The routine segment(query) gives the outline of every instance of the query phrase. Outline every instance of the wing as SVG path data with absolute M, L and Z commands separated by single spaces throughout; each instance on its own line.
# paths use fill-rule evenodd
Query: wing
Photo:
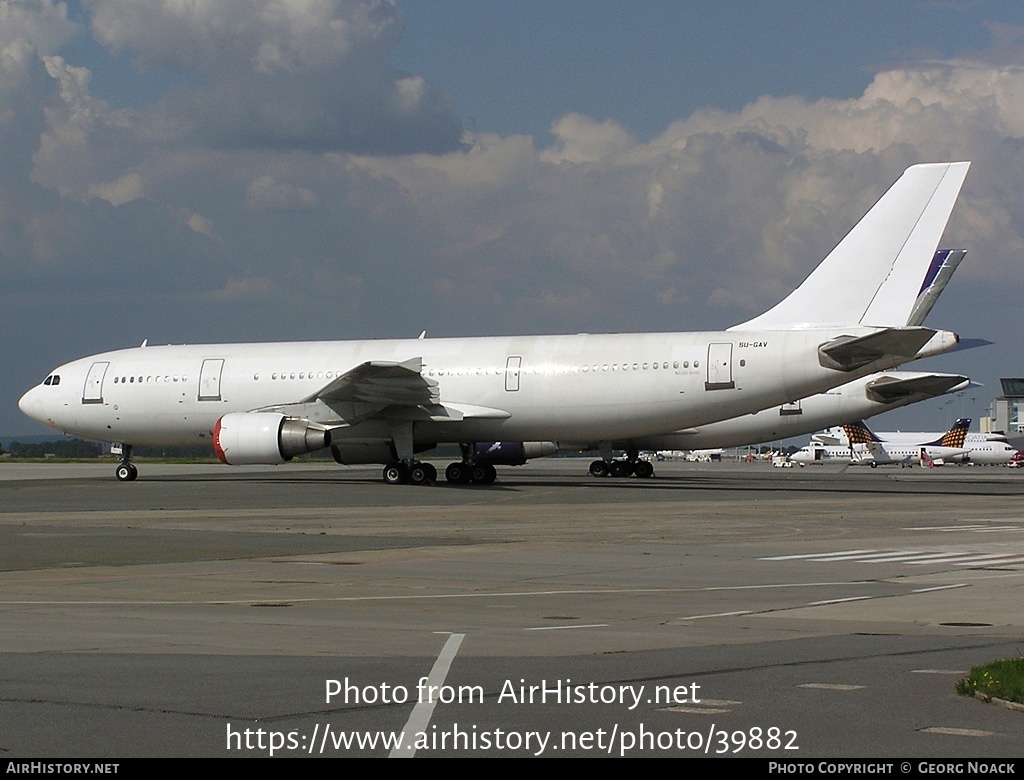
M 506 411 L 456 403 L 441 403 L 438 382 L 422 376 L 422 359 L 417 357 L 402 362 L 372 361 L 365 362 L 337 377 L 316 392 L 296 403 L 271 406 L 253 411 L 270 411 L 307 419 L 331 426 L 348 426 L 369 419 L 453 421 L 471 417 L 507 418 L 512 415 Z

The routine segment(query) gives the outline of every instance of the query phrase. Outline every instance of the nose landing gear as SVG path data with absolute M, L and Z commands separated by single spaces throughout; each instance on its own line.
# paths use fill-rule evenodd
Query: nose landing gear
M 118 481 L 126 482 L 136 480 L 138 476 L 138 468 L 130 461 L 132 445 L 122 445 L 122 455 L 121 460 L 115 471 L 115 475 Z

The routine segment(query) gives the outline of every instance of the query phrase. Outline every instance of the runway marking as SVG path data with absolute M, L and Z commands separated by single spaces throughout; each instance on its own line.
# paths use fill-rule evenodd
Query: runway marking
M 798 583 L 763 586 L 742 586 L 695 588 L 592 589 L 515 592 L 491 592 L 409 595 L 288 598 L 288 603 L 347 603 L 489 598 L 554 596 L 609 595 L 624 594 L 701 593 L 728 590 L 757 590 L 775 588 L 820 587 L 863 585 L 863 582 L 830 582 Z M 120 600 L 116 599 L 100 600 L 0 600 L 0 606 L 108 606 L 113 605 L 134 606 L 217 605 L 250 605 L 259 600 L 254 598 L 239 599 L 165 600 Z
M 735 616 L 739 616 L 753 614 L 752 611 L 738 611 L 697 615 L 688 616 L 676 618 L 676 620 L 695 620 L 709 618 Z
M 538 627 L 528 627 L 523 630 L 530 631 L 541 631 L 564 630 L 578 629 L 602 627 L 606 627 L 610 624 L 585 624 L 581 625 L 546 626 Z
M 958 584 L 944 585 L 925 588 L 915 589 L 910 592 L 914 593 L 924 593 L 968 587 L 967 583 L 960 583 Z
M 915 670 L 911 670 L 910 673 L 917 674 L 928 674 L 943 675 L 960 676 L 965 674 L 968 672 L 961 670 L 926 669 L 917 669 Z
M 865 600 L 869 600 L 875 597 L 864 595 L 862 596 L 858 596 L 810 602 L 807 606 L 817 606 L 835 604 Z
M 1009 532 L 1024 532 L 1024 524 L 1009 525 L 1007 519 L 994 519 L 992 520 L 972 520 L 968 523 L 956 525 L 905 527 L 901 530 L 912 531 L 934 531 L 942 533 L 969 532 L 974 533 Z M 1003 523 L 1000 525 L 989 525 L 992 523 Z
M 985 737 L 992 736 L 995 732 L 973 729 L 956 728 L 946 727 L 929 727 L 918 730 L 923 733 L 927 733 L 973 737 Z
M 862 685 L 844 684 L 814 683 L 806 683 L 795 686 L 801 688 L 819 689 L 826 690 L 849 691 L 859 690 L 867 687 Z
M 1005 552 L 933 551 L 910 549 L 882 549 L 878 550 L 852 550 L 784 556 L 762 557 L 757 560 L 770 561 L 778 561 L 795 560 L 803 562 L 832 562 L 845 561 L 876 564 L 893 563 L 908 565 L 948 564 L 959 566 L 972 566 L 999 561 L 1004 564 L 1024 564 L 1024 552 Z
M 415 741 L 416 735 L 427 730 L 437 700 L 429 696 L 427 702 L 421 701 L 416 704 L 398 739 L 396 746 L 389 754 L 389 758 L 413 758 L 416 752 Z M 429 673 L 425 686 L 427 690 L 441 687 L 444 683 L 453 661 L 466 634 L 453 633 L 449 637 Z
M 759 560 L 772 561 L 794 560 L 803 559 L 814 559 L 824 554 L 841 555 L 851 555 L 874 552 L 874 550 L 866 549 L 852 550 L 831 553 L 822 553 L 800 554 L 776 556 L 759 558 Z

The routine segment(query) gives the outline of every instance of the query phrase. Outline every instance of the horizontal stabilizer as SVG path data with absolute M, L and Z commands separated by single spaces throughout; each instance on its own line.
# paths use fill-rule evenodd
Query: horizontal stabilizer
M 928 343 L 937 332 L 931 329 L 919 327 L 915 328 L 891 328 L 859 337 L 840 336 L 824 344 L 819 347 L 819 362 L 824 367 L 844 371 L 851 371 L 861 368 L 879 360 L 886 359 L 893 363 L 900 363 L 914 358 L 924 345 Z
M 871 382 L 866 387 L 866 396 L 872 400 L 883 403 L 889 403 L 916 396 L 930 398 L 965 389 L 971 385 L 970 378 L 955 374 L 920 374 L 907 378 L 884 376 Z
M 976 338 L 963 339 L 965 338 L 960 338 L 957 344 L 947 352 L 957 352 L 969 349 L 993 345 L 993 342 L 984 339 Z

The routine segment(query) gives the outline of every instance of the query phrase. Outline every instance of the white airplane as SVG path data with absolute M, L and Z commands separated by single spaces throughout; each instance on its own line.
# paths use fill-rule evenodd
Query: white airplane
M 811 433 L 831 423 L 855 422 L 894 409 L 949 393 L 957 392 L 971 386 L 970 378 L 962 375 L 918 372 L 890 371 L 871 375 L 814 396 L 759 412 L 667 434 L 643 437 L 616 443 L 617 449 L 655 450 L 659 452 L 739 447 L 784 439 Z M 831 436 L 829 441 L 815 439 L 821 443 L 849 446 L 847 442 L 833 440 Z M 616 467 L 614 475 L 625 476 L 629 469 Z M 600 472 L 599 461 L 595 461 L 591 469 Z M 828 431 L 843 430 L 839 426 Z
M 874 434 L 861 423 L 831 428 L 812 437 L 813 441 L 847 447 L 851 441 L 857 442 L 868 441 L 870 436 L 884 442 L 886 446 L 919 447 L 929 442 L 939 441 L 954 431 L 959 432 L 954 439 L 946 438 L 944 443 L 962 450 L 962 454 L 943 457 L 942 462 L 974 463 L 984 465 L 1005 465 L 1010 463 L 1019 451 L 1007 442 L 1005 434 L 997 433 L 972 433 L 968 431 L 971 420 L 962 418 L 957 420 L 951 432 L 944 434 L 921 432 L 885 432 Z
M 808 434 L 830 425 L 856 422 L 884 412 L 944 394 L 962 390 L 973 385 L 968 378 L 960 375 L 890 371 L 859 379 L 821 394 L 743 416 L 667 434 L 614 443 L 615 448 L 626 450 L 626 459 L 612 460 L 608 456 L 591 464 L 591 475 L 596 476 L 628 476 L 633 473 L 647 477 L 653 470 L 637 460 L 634 454 L 642 450 L 656 450 L 659 456 L 670 459 L 685 457 L 687 451 L 746 446 Z M 921 325 L 954 272 L 966 255 L 966 250 L 941 249 L 934 255 L 906 325 Z M 596 449 L 595 443 L 578 442 L 573 445 L 578 449 Z M 827 444 L 846 444 L 846 442 L 821 440 Z
M 817 393 L 907 361 L 948 351 L 959 339 L 954 333 L 906 325 L 970 163 L 962 162 L 911 166 L 795 291 L 765 314 L 722 332 L 661 333 L 167 346 L 124 349 L 83 358 L 60 366 L 22 397 L 18 405 L 29 417 L 67 433 L 124 444 L 116 476 L 127 482 L 138 476 L 131 458 L 132 445 L 210 442 L 226 464 L 278 463 L 329 446 L 338 463 L 383 463 L 386 483 L 421 483 L 437 476 L 433 466 L 415 457 L 441 443 L 459 443 L 464 456 L 445 470 L 448 481 L 486 483 L 495 480 L 494 464 L 513 464 L 554 451 L 554 441 L 595 441 L 610 455 L 612 442 L 707 424 Z
M 870 431 L 862 421 L 857 423 L 845 426 L 848 444 L 844 446 L 824 444 L 814 441 L 789 457 L 791 461 L 802 465 L 826 462 L 842 462 L 852 465 L 867 465 L 874 468 L 880 465 L 893 465 L 908 466 L 915 460 L 927 466 L 939 465 L 963 457 L 967 452 L 963 444 L 971 420 L 959 419 L 950 430 L 937 436 L 933 440 L 914 444 L 893 443 L 882 440 Z

